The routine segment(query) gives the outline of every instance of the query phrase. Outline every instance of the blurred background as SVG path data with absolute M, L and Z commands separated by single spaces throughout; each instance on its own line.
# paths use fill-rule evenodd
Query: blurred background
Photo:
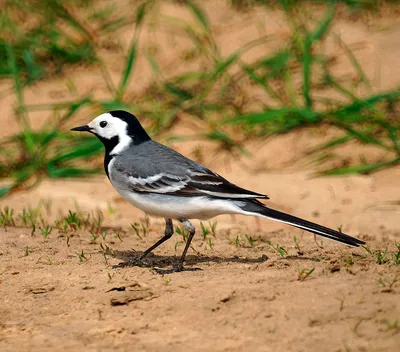
M 280 1 L 246 0 L 192 1 L 152 0 L 148 1 L 54 0 L 1 1 L 0 74 L 1 125 L 0 134 L 0 197 L 15 190 L 28 189 L 46 178 L 82 177 L 102 172 L 102 147 L 96 138 L 69 133 L 69 128 L 88 121 L 107 110 L 124 109 L 136 114 L 154 138 L 174 146 L 190 157 L 211 166 L 255 158 L 254 169 L 266 171 L 304 167 L 311 172 L 326 175 L 365 174 L 394 166 L 400 162 L 399 130 L 400 62 L 400 9 L 398 1 L 363 0 L 323 1 L 284 0 Z

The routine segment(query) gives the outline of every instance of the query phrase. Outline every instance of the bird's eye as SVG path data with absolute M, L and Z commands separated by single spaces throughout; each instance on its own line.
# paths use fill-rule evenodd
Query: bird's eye
M 100 127 L 103 128 L 107 126 L 107 122 L 105 121 L 101 121 L 100 123 Z

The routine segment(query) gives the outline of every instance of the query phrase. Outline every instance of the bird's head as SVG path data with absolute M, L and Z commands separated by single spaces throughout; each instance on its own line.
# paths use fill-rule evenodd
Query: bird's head
M 138 144 L 150 140 L 150 138 L 139 122 L 136 117 L 128 112 L 121 110 L 115 110 L 100 115 L 93 119 L 89 124 L 72 128 L 71 131 L 88 132 L 95 134 L 105 146 L 107 151 L 111 154 L 117 154 L 126 147 L 131 144 Z

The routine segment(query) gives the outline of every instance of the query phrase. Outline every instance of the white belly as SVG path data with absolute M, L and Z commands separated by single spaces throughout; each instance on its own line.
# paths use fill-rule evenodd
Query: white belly
M 221 214 L 244 213 L 241 209 L 230 201 L 221 199 L 217 199 L 213 200 L 206 197 L 181 197 L 159 194 L 137 193 L 124 190 L 116 190 L 125 199 L 133 205 L 150 215 L 166 218 L 179 219 L 177 218 L 192 219 L 198 219 L 202 220 L 211 218 Z

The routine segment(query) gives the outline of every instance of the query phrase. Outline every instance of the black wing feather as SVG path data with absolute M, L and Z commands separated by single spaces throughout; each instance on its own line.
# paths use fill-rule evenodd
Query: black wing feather
M 134 148 L 135 153 L 126 153 L 119 156 L 115 161 L 113 168 L 119 172 L 119 175 L 113 175 L 113 178 L 120 177 L 120 183 L 129 183 L 131 190 L 138 192 L 156 193 L 183 196 L 207 196 L 213 198 L 226 198 L 237 199 L 250 198 L 254 199 L 259 198 L 269 198 L 265 195 L 250 191 L 235 185 L 216 173 L 201 165 L 187 158 L 173 150 L 153 141 L 149 141 L 138 145 Z

